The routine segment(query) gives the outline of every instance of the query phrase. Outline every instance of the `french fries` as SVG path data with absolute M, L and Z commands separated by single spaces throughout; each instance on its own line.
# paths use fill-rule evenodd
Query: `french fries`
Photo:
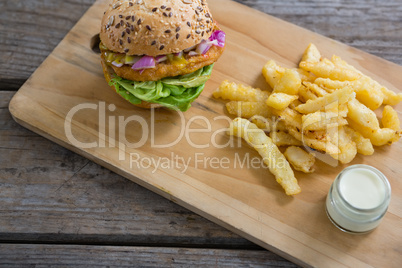
M 313 166 L 315 162 L 315 156 L 309 153 L 299 147 L 294 146 L 290 146 L 285 150 L 284 154 L 287 159 L 290 163 L 294 169 L 305 173 L 310 173 L 314 172 L 314 170 Z
M 262 73 L 272 92 L 257 89 L 224 81 L 217 91 L 213 93 L 214 97 L 231 100 L 226 105 L 228 112 L 237 117 L 231 125 L 232 134 L 243 138 L 258 151 L 287 194 L 291 195 L 301 192 L 290 166 L 295 170 L 307 173 L 314 171 L 313 165 L 318 153 L 311 154 L 305 151 L 315 151 L 333 158 L 343 164 L 350 163 L 358 155 L 373 155 L 375 146 L 389 145 L 399 140 L 402 134 L 401 126 L 397 111 L 390 105 L 395 105 L 402 101 L 402 93 L 395 93 L 335 55 L 328 59 L 323 57 L 315 45 L 310 44 L 304 52 L 298 69 L 284 68 L 271 59 L 263 66 Z M 374 111 L 384 105 L 380 121 Z M 274 163 L 280 160 L 286 162 L 285 167 L 280 167 Z M 280 153 L 278 147 L 284 147 L 284 154 Z
M 271 117 L 272 113 L 268 106 L 263 102 L 258 102 L 236 101 L 231 101 L 226 104 L 227 111 L 231 114 L 236 116 L 237 117 L 250 118 L 255 115 L 259 115 L 265 118 Z
M 233 83 L 229 83 L 229 81 L 223 81 L 220 86 L 218 90 L 213 93 L 214 98 L 220 98 L 228 100 L 236 101 L 255 102 L 264 101 L 269 97 L 269 92 L 258 89 L 253 88 L 249 86 L 239 85 Z
M 260 154 L 263 159 L 263 161 L 274 175 L 277 181 L 284 189 L 287 195 L 293 195 L 298 193 L 301 191 L 297 181 L 291 168 L 285 157 L 278 148 L 266 134 L 254 124 L 247 120 L 242 118 L 235 118 L 230 125 L 230 134 L 242 138 Z
M 397 113 L 391 106 L 387 105 L 384 108 L 381 121 L 384 128 L 388 128 L 392 129 L 396 131 L 400 131 L 401 130 L 400 126 L 400 122 Z
M 347 103 L 347 102 L 355 97 L 355 94 L 352 88 L 348 87 L 344 87 L 344 88 L 338 90 L 333 92 L 334 93 L 327 94 L 314 100 L 308 100 L 307 102 L 296 107 L 296 110 L 300 113 L 306 114 L 314 112 L 325 109 L 326 106 L 332 103 L 337 102 L 338 104 L 342 104 Z
M 379 129 L 379 123 L 375 113 L 364 105 L 360 103 L 357 99 L 351 99 L 347 104 L 349 112 L 348 113 L 348 118 L 370 129 L 375 130 Z
M 282 110 L 290 105 L 291 101 L 292 102 L 299 98 L 298 97 L 297 95 L 291 95 L 284 93 L 272 93 L 268 98 L 266 101 L 266 104 L 271 107 L 278 110 Z
M 270 138 L 271 138 L 275 145 L 280 146 L 303 146 L 303 143 L 295 138 L 295 137 L 284 131 L 271 131 L 269 134 Z

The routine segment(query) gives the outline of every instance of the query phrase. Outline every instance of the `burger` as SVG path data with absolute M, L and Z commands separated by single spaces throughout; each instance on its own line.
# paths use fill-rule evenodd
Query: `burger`
M 100 41 L 101 59 L 104 75 L 109 85 L 121 96 L 132 104 L 145 108 L 157 107 L 161 106 L 182 111 L 186 111 L 203 90 L 206 82 L 210 78 L 213 66 L 225 49 L 225 35 L 213 18 L 205 0 L 113 0 L 105 12 L 101 22 Z

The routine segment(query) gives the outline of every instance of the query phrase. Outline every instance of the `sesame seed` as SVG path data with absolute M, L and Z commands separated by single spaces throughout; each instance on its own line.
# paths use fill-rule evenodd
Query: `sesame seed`
M 209 15 L 211 14 L 207 13 L 206 12 L 205 17 L 209 18 L 211 16 Z
M 166 17 L 168 17 L 168 14 L 165 12 L 163 12 L 163 15 Z
M 125 35 L 125 31 L 122 31 L 121 36 L 122 37 L 126 36 Z
M 119 41 L 120 45 L 123 45 L 123 42 L 120 38 Z
M 135 21 L 135 17 L 134 14 L 131 18 L 133 22 Z
M 129 51 L 129 49 L 127 48 L 123 51 L 126 53 L 130 52 Z
M 127 35 L 128 34 L 132 33 L 131 32 L 129 28 L 126 28 Z
M 188 34 L 186 38 L 187 38 L 187 39 L 191 37 L 191 34 Z
M 169 17 L 172 17 L 173 15 L 173 13 L 171 11 L 169 14 Z
M 169 7 L 165 10 L 170 11 L 171 9 L 171 7 Z
M 159 49 L 159 50 L 163 50 L 165 46 L 163 45 L 161 45 Z
M 202 21 L 202 18 L 200 17 L 198 18 L 197 19 L 198 22 Z
M 127 37 L 127 42 L 130 43 L 131 43 L 131 38 L 129 37 Z
M 176 35 L 176 39 L 179 39 L 180 35 L 178 32 Z
M 129 2 L 129 5 L 130 7 L 134 5 L 133 4 L 132 2 Z
M 200 30 L 197 29 L 195 32 L 198 34 L 202 33 L 200 31 Z
M 170 30 L 166 30 L 165 33 L 170 33 L 172 31 Z
M 107 23 L 106 28 L 109 28 L 112 24 L 113 26 L 114 20 L 114 16 L 112 16 L 109 18 L 108 25 Z
M 122 16 L 120 13 L 119 18 L 123 18 L 123 14 Z
M 190 28 L 191 27 L 191 23 L 188 21 L 187 20 L 187 24 Z
M 124 26 L 124 21 L 122 19 L 120 22 L 121 26 Z
M 151 25 L 146 25 L 146 27 L 150 32 L 152 30 L 150 26 Z
M 137 22 L 137 25 L 140 25 L 141 24 L 141 20 L 140 18 Z
M 120 24 L 116 24 L 115 27 L 115 28 L 119 28 L 120 26 Z
M 124 19 L 128 20 L 132 17 L 130 16 L 126 16 L 126 18 Z
M 156 6 L 155 8 L 152 9 L 152 12 L 156 12 L 157 10 Z
M 131 25 L 130 27 L 131 31 L 135 32 L 133 31 L 135 31 L 134 25 Z
M 179 32 L 181 28 L 179 27 L 177 27 L 176 30 L 176 32 Z
M 202 31 L 201 36 L 204 36 L 204 31 Z
M 199 13 L 196 9 L 195 12 L 198 16 L 199 14 Z
M 156 43 L 155 39 L 154 41 L 152 41 L 151 45 L 155 45 Z
M 164 9 L 167 7 L 164 5 L 163 5 L 159 8 Z

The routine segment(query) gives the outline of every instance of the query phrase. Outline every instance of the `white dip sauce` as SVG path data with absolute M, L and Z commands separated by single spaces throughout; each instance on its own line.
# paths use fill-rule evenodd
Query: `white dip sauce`
M 331 221 L 339 228 L 345 231 L 356 233 L 363 233 L 371 230 L 378 226 L 388 207 L 390 199 L 391 191 L 389 183 L 385 176 L 378 170 L 370 166 L 364 165 L 355 165 L 347 168 L 339 174 L 332 185 L 326 201 L 326 207 L 327 213 Z

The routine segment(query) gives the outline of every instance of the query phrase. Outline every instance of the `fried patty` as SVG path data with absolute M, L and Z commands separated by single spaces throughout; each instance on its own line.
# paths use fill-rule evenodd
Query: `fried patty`
M 118 76 L 122 77 L 122 78 L 134 81 L 156 81 L 166 77 L 172 77 L 186 74 L 191 73 L 203 67 L 211 64 L 217 61 L 225 49 L 217 46 L 212 46 L 205 55 L 190 56 L 186 55 L 186 64 L 175 64 L 168 61 L 162 62 L 157 64 L 154 68 L 146 69 L 142 72 L 133 70 L 130 65 L 123 65 L 122 67 L 118 67 L 110 65 Z M 101 53 L 102 58 L 104 61 L 104 53 Z

